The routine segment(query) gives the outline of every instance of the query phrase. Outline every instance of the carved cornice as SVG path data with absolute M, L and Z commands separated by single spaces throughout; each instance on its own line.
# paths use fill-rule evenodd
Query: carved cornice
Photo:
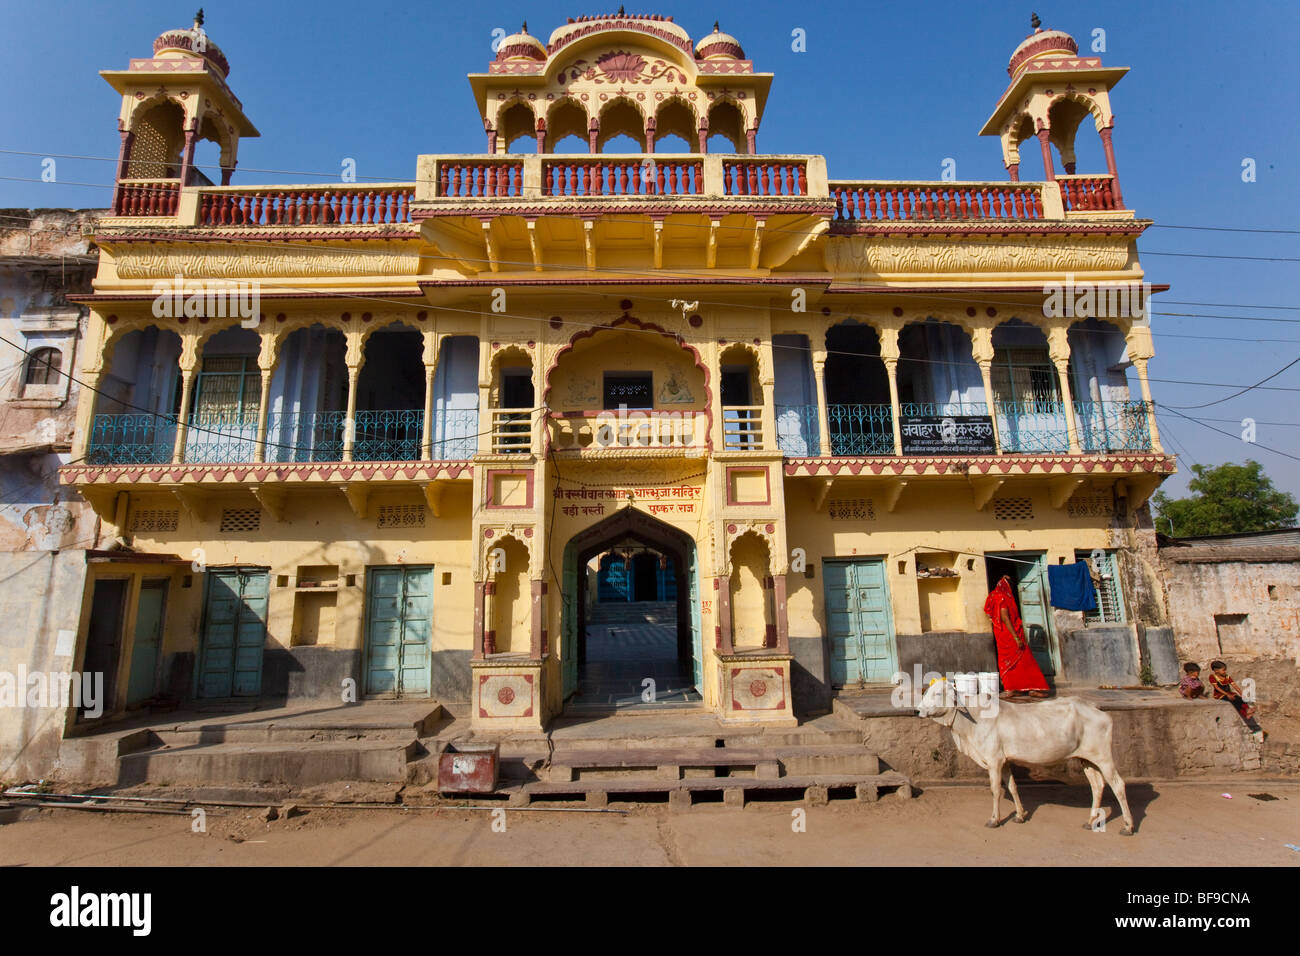
M 276 483 L 331 486 L 352 481 L 402 481 L 467 480 L 472 477 L 473 464 L 463 461 L 430 461 L 381 463 L 359 462 L 183 464 L 152 465 L 68 465 L 59 470 L 60 483 L 71 485 L 152 485 L 164 487 L 185 484 L 197 484 L 225 490 L 240 490 L 247 484 Z
M 420 270 L 420 243 L 415 238 L 402 242 L 383 242 L 370 244 L 364 249 L 324 245 L 317 249 L 286 249 L 240 248 L 227 243 L 159 244 L 113 249 L 107 239 L 100 242 L 114 252 L 117 275 L 123 279 L 171 279 L 180 274 L 187 279 L 214 278 L 228 279 L 381 276 L 415 276 Z
M 856 476 L 864 478 L 927 475 L 961 476 L 972 473 L 999 476 L 1058 474 L 1087 474 L 1091 475 L 1136 473 L 1171 474 L 1176 470 L 1175 460 L 1162 454 L 1115 454 L 1091 456 L 1042 455 L 1009 455 L 987 458 L 920 458 L 916 457 L 832 458 L 787 459 L 784 468 L 786 477 Z
M 1129 237 L 1071 235 L 1064 237 L 1013 236 L 1002 238 L 929 239 L 912 236 L 856 237 L 825 243 L 825 258 L 828 271 L 841 274 L 863 275 L 1078 272 L 1119 271 L 1129 266 Z

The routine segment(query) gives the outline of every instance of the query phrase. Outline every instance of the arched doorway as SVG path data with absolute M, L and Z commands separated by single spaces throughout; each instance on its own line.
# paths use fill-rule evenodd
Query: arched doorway
M 564 552 L 561 655 L 564 697 L 574 706 L 606 709 L 694 703 L 701 702 L 702 664 L 699 571 L 694 538 L 684 532 L 629 506 L 572 537 Z M 620 616 L 609 610 L 620 602 L 625 610 Z M 647 694 L 646 678 L 654 681 L 654 695 Z

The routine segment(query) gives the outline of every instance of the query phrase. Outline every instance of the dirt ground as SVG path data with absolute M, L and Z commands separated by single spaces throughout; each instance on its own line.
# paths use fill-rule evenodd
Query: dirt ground
M 1130 784 L 1129 798 L 1140 829 L 1135 837 L 1122 836 L 1114 800 L 1107 795 L 1110 818 L 1105 833 L 1086 829 L 1088 788 L 1026 784 L 1020 789 L 1031 819 L 1021 826 L 1011 822 L 1012 807 L 1004 796 L 1002 827 L 994 831 L 983 826 L 992 804 L 986 788 L 932 785 L 910 801 L 891 797 L 874 804 L 834 801 L 822 808 L 787 802 L 753 803 L 742 810 L 711 804 L 680 811 L 654 805 L 630 807 L 626 813 L 505 810 L 504 818 L 485 809 L 324 809 L 266 823 L 254 810 L 207 810 L 206 832 L 193 833 L 191 816 L 51 810 L 29 811 L 19 821 L 0 826 L 0 865 L 132 866 L 139 865 L 257 866 L 262 865 L 747 865 L 1211 865 L 1206 840 L 1234 847 L 1239 862 L 1252 866 L 1300 866 L 1300 830 L 1300 784 L 1238 778 L 1230 782 Z M 795 832 L 796 810 L 805 810 L 806 832 Z

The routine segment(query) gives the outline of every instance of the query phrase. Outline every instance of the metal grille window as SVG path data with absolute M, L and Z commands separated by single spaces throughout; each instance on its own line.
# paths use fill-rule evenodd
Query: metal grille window
M 1125 619 L 1121 588 L 1117 571 L 1118 567 L 1114 551 L 1100 551 L 1094 552 L 1076 551 L 1076 560 L 1085 560 L 1091 569 L 1098 607 L 1096 611 L 1084 613 L 1085 624 L 1116 624 L 1125 623 Z
M 130 528 L 132 532 L 173 532 L 177 530 L 179 513 L 177 509 L 142 509 L 134 512 Z
M 229 356 L 217 358 L 205 358 L 194 388 L 193 423 L 200 424 L 256 423 L 260 399 L 260 373 L 255 356 Z
M 829 516 L 832 520 L 875 520 L 876 516 L 873 504 L 873 499 L 857 499 L 832 499 L 827 504 L 827 509 Z
M 395 505 L 387 505 L 379 507 L 377 515 L 377 528 L 401 528 L 424 527 L 426 510 L 423 505 L 399 504 Z
M 59 349 L 50 347 L 43 347 L 30 352 L 25 372 L 24 384 L 34 386 L 58 384 L 63 355 Z
M 994 394 L 999 402 L 1014 402 L 1028 410 L 1041 412 L 1054 409 L 1060 402 L 1058 378 L 1047 349 L 1012 349 L 996 349 L 990 374 Z

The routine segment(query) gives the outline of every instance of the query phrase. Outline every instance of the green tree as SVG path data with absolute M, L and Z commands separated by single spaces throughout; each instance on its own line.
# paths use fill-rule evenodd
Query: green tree
M 1187 484 L 1191 497 L 1172 499 L 1160 491 L 1152 498 L 1158 512 L 1156 529 L 1180 537 L 1254 532 L 1296 526 L 1298 507 L 1293 495 L 1276 490 L 1258 462 L 1249 459 L 1244 465 L 1228 463 L 1215 467 L 1192 465 L 1195 476 Z

